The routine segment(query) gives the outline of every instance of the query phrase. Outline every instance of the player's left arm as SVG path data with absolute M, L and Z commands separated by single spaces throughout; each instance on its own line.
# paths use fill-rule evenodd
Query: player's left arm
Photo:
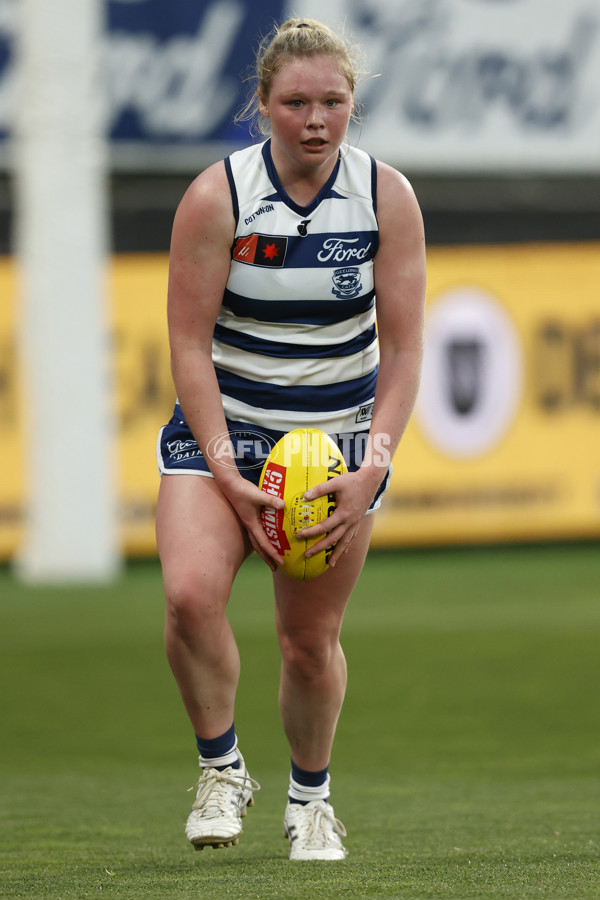
M 426 275 L 425 242 L 422 214 L 411 186 L 401 174 L 386 164 L 378 163 L 378 217 L 380 241 L 374 264 L 380 363 L 371 427 L 362 465 L 358 471 L 335 478 L 337 508 L 327 522 L 328 535 L 306 554 L 312 555 L 333 542 L 338 542 L 330 560 L 330 566 L 349 547 L 360 520 L 368 509 L 393 457 L 412 412 L 418 390 L 422 357 Z M 308 494 L 308 500 L 322 494 L 320 485 Z
M 380 362 L 368 448 L 371 452 L 367 454 L 359 472 L 360 476 L 379 485 L 381 479 L 377 470 L 385 469 L 380 448 L 387 446 L 391 461 L 411 416 L 418 391 L 422 361 L 426 278 L 425 238 L 422 215 L 412 188 L 404 176 L 385 164 L 378 163 L 378 217 L 380 229 L 380 244 L 374 263 Z

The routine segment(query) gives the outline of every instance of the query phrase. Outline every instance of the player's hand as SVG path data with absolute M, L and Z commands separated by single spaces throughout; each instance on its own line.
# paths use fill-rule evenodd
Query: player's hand
M 360 523 L 372 501 L 378 485 L 373 486 L 372 480 L 367 480 L 359 471 L 340 475 L 306 491 L 304 497 L 309 501 L 335 492 L 336 508 L 327 520 L 298 532 L 297 536 L 308 539 L 324 535 L 323 539 L 319 541 L 306 551 L 307 559 L 335 544 L 336 545 L 330 557 L 329 565 L 334 566 L 343 553 L 348 551 L 357 532 Z
M 261 510 L 265 507 L 281 510 L 285 507 L 283 499 L 266 494 L 249 481 L 241 477 L 235 479 L 222 489 L 228 501 L 232 505 L 245 528 L 254 549 L 273 571 L 278 567 L 283 565 L 284 560 L 277 552 L 267 537 L 260 516 Z

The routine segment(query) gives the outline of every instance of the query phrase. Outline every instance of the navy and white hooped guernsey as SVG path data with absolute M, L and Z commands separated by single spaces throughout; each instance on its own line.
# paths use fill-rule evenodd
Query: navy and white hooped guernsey
M 213 358 L 227 420 L 265 427 L 284 432 L 303 426 L 317 427 L 331 434 L 350 433 L 369 429 L 379 361 L 376 329 L 373 260 L 378 247 L 378 226 L 376 216 L 376 163 L 365 151 L 354 149 L 343 151 L 328 181 L 310 204 L 302 208 L 290 198 L 279 181 L 270 153 L 270 140 L 235 153 L 225 160 L 237 223 L 230 272 L 213 338 Z

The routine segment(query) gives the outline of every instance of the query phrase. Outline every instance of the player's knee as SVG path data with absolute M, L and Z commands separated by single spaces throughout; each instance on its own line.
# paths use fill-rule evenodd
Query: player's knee
M 287 636 L 280 640 L 283 663 L 289 673 L 295 677 L 308 682 L 317 681 L 328 672 L 338 646 L 337 640 L 333 643 L 321 636 L 304 634 L 300 637 Z
M 198 635 L 216 618 L 223 617 L 226 600 L 223 596 L 224 586 L 216 583 L 215 579 L 187 574 L 183 576 L 178 575 L 165 581 L 166 613 L 168 627 L 184 635 L 191 632 Z

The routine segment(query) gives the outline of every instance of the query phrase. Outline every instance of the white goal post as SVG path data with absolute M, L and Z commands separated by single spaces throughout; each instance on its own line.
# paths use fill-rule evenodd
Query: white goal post
M 26 487 L 24 541 L 14 563 L 19 576 L 32 581 L 105 580 L 117 573 L 121 561 L 117 525 L 106 274 L 108 231 L 106 186 L 107 154 L 103 131 L 105 110 L 102 52 L 104 0 L 19 0 L 19 25 L 16 51 L 18 100 L 12 148 L 15 179 L 15 246 L 19 275 L 19 345 L 25 426 Z

